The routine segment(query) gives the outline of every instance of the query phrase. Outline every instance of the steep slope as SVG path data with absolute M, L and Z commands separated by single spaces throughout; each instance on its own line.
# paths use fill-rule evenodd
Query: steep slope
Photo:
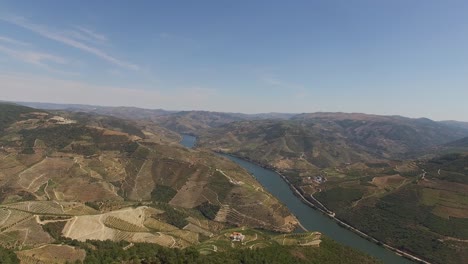
M 155 142 L 163 143 L 167 143 L 167 144 L 179 142 L 181 139 L 180 135 L 172 131 L 157 125 L 152 121 L 144 119 L 124 119 L 117 117 L 106 115 L 106 116 L 97 114 L 93 112 L 88 113 L 84 112 L 66 111 L 52 111 L 51 113 L 57 114 L 63 117 L 75 120 L 81 124 L 94 127 L 103 128 L 126 133 L 140 137 L 150 139 Z
M 33 109 L 33 108 L 22 106 L 11 103 L 0 103 L 0 132 L 1 132 L 11 124 L 15 122 L 20 120 L 25 119 L 25 114 L 36 111 L 39 112 L 44 113 L 44 111 L 38 110 Z
M 329 175 L 326 182 L 320 185 L 321 191 L 314 194 L 328 209 L 336 213 L 336 217 L 340 218 L 361 230 L 379 239 L 406 251 L 415 253 L 435 263 L 465 263 L 468 259 L 468 161 L 468 154 L 457 153 L 445 155 L 426 160 L 421 160 L 397 163 L 392 166 L 381 164 L 381 168 L 361 169 L 359 174 L 352 173 L 351 166 L 347 168 L 340 168 L 341 175 Z
M 307 168 L 320 167 L 322 168 L 341 164 L 359 162 L 376 162 L 383 159 L 398 159 L 434 146 L 452 141 L 468 135 L 468 130 L 460 128 L 455 129 L 446 125 L 426 119 L 413 119 L 395 116 L 380 116 L 357 114 L 323 113 L 297 115 L 289 120 L 267 120 L 245 121 L 230 123 L 214 129 L 208 129 L 200 133 L 199 145 L 240 155 L 280 169 L 296 169 L 301 170 Z
M 310 123 L 306 124 L 294 121 L 261 120 L 263 121 L 247 121 L 231 123 L 222 127 L 204 131 L 199 138 L 199 146 L 209 147 L 218 151 L 233 153 L 282 170 L 297 170 L 305 173 L 315 171 L 319 168 L 364 160 L 374 160 L 364 149 L 351 143 L 343 136 L 319 125 Z
M 291 232 L 298 222 L 279 201 L 268 193 L 244 170 L 226 159 L 218 157 L 210 152 L 189 150 L 176 144 L 167 144 L 141 131 L 137 125 L 106 117 L 93 117 L 90 121 L 71 119 L 74 115 L 61 116 L 34 109 L 5 106 L 18 112 L 17 118 L 9 118 L 0 137 L 0 207 L 5 208 L 0 210 L 0 237 L 13 237 L 13 240 L 3 240 L 9 248 L 20 245 L 37 246 L 55 240 L 46 232 L 38 231 L 51 217 L 54 222 L 66 223 L 58 232 L 75 239 L 107 239 L 157 243 L 170 246 L 173 237 L 176 247 L 184 247 L 199 243 L 199 233 L 208 234 L 215 232 L 227 225 L 239 225 L 285 232 Z M 37 232 L 37 238 L 26 241 L 21 240 L 23 232 Z M 121 209 L 128 214 L 107 214 Z M 157 235 L 162 229 L 166 231 L 164 239 Z M 10 220 L 14 222 L 21 220 L 18 224 L 10 225 Z M 101 126 L 88 124 L 99 121 Z M 125 209 L 129 206 L 134 206 L 139 209 Z
M 372 152 L 377 155 L 390 158 L 400 157 L 404 154 L 422 150 L 433 146 L 442 144 L 459 139 L 468 135 L 468 129 L 464 128 L 456 128 L 440 122 L 436 122 L 426 118 L 421 118 L 415 119 L 398 116 L 383 116 L 360 114 L 330 113 L 316 113 L 314 114 L 306 114 L 295 116 L 293 120 L 299 120 L 304 123 L 313 123 L 323 125 L 332 124 L 337 127 L 339 132 L 346 136 L 350 141 L 368 148 L 368 151 Z
M 452 127 L 457 128 L 468 129 L 468 122 L 463 122 L 451 120 L 446 120 L 448 121 L 440 121 L 440 123 L 444 123 L 442 124 L 448 125 Z
M 442 149 L 462 150 L 466 142 L 466 129 L 456 128 L 426 119 L 412 119 L 400 117 L 388 117 L 354 114 L 319 113 L 300 115 L 288 120 L 240 121 L 203 131 L 199 137 L 198 146 L 235 154 L 281 171 L 310 201 L 330 214 L 387 243 L 405 251 L 413 253 L 435 263 L 465 263 L 468 257 L 466 232 L 460 230 L 468 230 L 467 200 L 468 186 L 468 156 L 464 154 L 451 154 L 430 159 L 412 160 L 410 152 L 416 153 L 429 149 L 433 155 Z
M 452 147 L 468 147 L 468 137 L 467 137 L 445 144 L 445 146 Z
M 421 156 L 425 156 L 426 158 L 435 157 L 436 157 L 442 154 L 446 154 L 459 153 L 468 152 L 468 137 L 465 137 L 460 139 L 456 140 L 440 145 L 435 146 L 431 148 L 428 150 L 421 152 Z

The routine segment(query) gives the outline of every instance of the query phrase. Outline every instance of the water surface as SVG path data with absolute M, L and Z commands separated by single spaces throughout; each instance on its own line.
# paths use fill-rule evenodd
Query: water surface
M 251 173 L 270 193 L 287 206 L 290 211 L 295 215 L 304 227 L 310 231 L 318 231 L 340 243 L 362 251 L 386 263 L 392 264 L 409 263 L 414 263 L 409 260 L 399 256 L 393 252 L 375 244 L 340 226 L 334 221 L 320 212 L 303 203 L 301 199 L 295 196 L 285 181 L 276 172 L 259 166 L 255 164 L 239 158 L 222 154 L 218 155 L 228 158 L 241 166 Z M 184 135 L 185 140 L 181 141 L 183 145 L 190 148 L 194 146 L 196 138 L 192 136 Z M 182 142 L 188 142 L 187 146 Z
M 179 143 L 188 148 L 193 148 L 195 145 L 196 141 L 196 137 L 188 135 L 183 134 L 182 136 L 182 140 Z

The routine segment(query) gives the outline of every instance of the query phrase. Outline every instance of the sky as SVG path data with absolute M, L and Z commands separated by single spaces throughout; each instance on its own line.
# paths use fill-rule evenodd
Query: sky
M 179 110 L 201 110 L 250 113 L 281 112 L 293 113 L 314 112 L 356 112 L 414 117 L 426 117 L 436 120 L 468 120 L 468 1 L 442 0 L 330 0 L 282 1 L 270 0 L 130 1 L 49 1 L 1 0 L 0 5 L 0 100 L 87 104 L 110 106 L 133 106 L 156 109 Z

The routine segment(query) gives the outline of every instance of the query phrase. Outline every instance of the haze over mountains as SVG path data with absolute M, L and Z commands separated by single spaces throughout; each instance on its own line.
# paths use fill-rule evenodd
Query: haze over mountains
M 317 0 L 275 1 L 112 1 L 33 1 L 1 0 L 0 11 L 0 264 L 131 264 L 242 264 L 336 264 L 375 263 L 468 264 L 468 48 L 468 1 L 413 0 L 372 1 L 366 0 L 342 1 Z
M 175 122 L 182 126 L 184 122 L 191 123 L 195 123 L 195 125 L 212 127 L 221 124 L 228 123 L 233 121 L 271 119 L 302 119 L 307 116 L 319 118 L 322 117 L 331 117 L 345 119 L 357 119 L 388 118 L 398 118 L 403 116 L 383 116 L 359 113 L 327 113 L 323 112 L 313 113 L 280 113 L 276 112 L 266 113 L 250 114 L 223 112 L 203 111 L 196 110 L 192 111 L 183 111 L 156 109 L 150 109 L 135 107 L 131 107 L 119 106 L 121 107 L 75 104 L 63 104 L 35 102 L 14 102 L 22 105 L 40 109 L 59 110 L 65 110 L 77 112 L 91 112 L 104 115 L 116 116 L 128 119 L 150 119 L 161 116 L 176 114 L 173 119 L 185 117 L 189 120 L 182 120 Z M 437 121 L 448 126 L 468 129 L 468 122 L 451 120 L 446 121 Z M 423 120 L 428 118 L 419 118 Z

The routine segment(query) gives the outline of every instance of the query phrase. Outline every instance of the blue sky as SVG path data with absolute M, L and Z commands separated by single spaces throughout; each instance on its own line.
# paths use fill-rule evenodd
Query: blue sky
M 298 112 L 334 111 L 427 117 L 438 120 L 447 119 L 468 120 L 468 1 L 395 0 L 387 1 L 366 0 L 248 1 L 17 1 L 2 0 L 0 6 L 0 99 L 9 100 L 134 106 L 175 110 L 188 110 L 195 109 L 249 113 L 270 112 Z

